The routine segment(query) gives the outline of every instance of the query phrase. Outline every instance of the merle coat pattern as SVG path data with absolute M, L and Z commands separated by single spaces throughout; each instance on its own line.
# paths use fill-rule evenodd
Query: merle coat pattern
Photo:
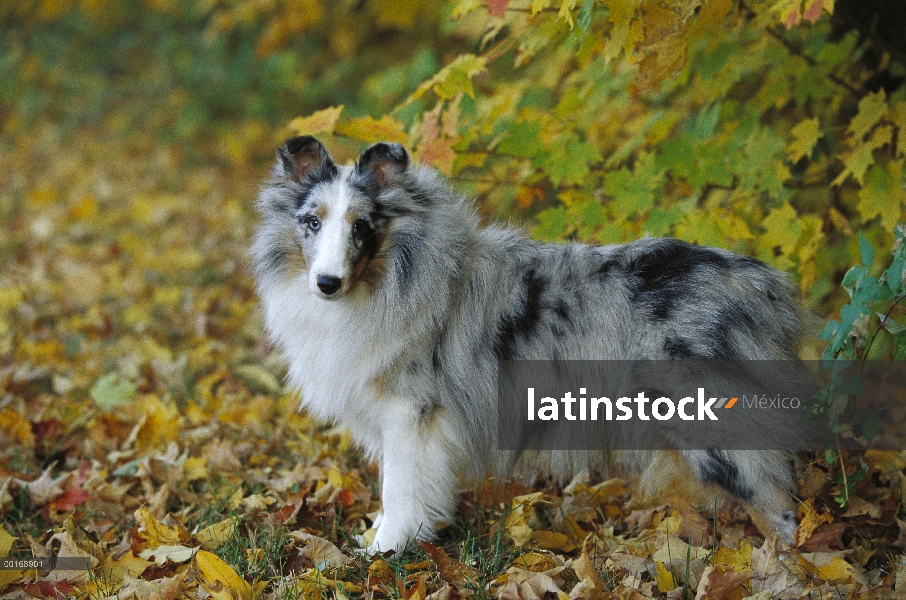
M 410 539 L 431 537 L 437 523 L 448 521 L 455 512 L 460 479 L 543 471 L 562 477 L 600 467 L 601 454 L 568 452 L 530 453 L 516 457 L 496 449 L 496 367 L 498 359 L 631 359 L 702 358 L 795 359 L 802 328 L 793 288 L 783 275 L 751 258 L 670 239 L 646 239 L 620 246 L 544 245 L 501 226 L 482 227 L 469 199 L 453 191 L 435 171 L 412 164 L 401 145 L 380 143 L 370 146 L 353 166 L 337 166 L 322 145 L 312 137 L 296 137 L 285 143 L 257 205 L 261 218 L 251 252 L 267 330 L 286 357 L 289 381 L 301 391 L 302 405 L 315 415 L 350 428 L 354 441 L 380 464 L 383 512 L 371 550 L 399 549 Z M 744 502 L 764 523 L 790 541 L 796 522 L 789 491 L 792 485 L 788 455 L 782 452 L 709 450 L 680 452 L 696 478 Z M 643 452 L 633 463 L 642 472 L 653 462 Z

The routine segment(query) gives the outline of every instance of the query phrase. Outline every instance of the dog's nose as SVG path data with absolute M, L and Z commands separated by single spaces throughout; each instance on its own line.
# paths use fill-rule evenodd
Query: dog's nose
M 317 277 L 317 286 L 325 295 L 331 295 L 340 289 L 343 281 L 339 278 L 331 276 L 322 275 Z

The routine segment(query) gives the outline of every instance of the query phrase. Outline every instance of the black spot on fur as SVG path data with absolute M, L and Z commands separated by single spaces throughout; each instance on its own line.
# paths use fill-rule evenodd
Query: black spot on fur
M 665 340 L 664 349 L 670 359 L 690 359 L 696 356 L 687 340 L 680 337 L 669 337 Z
M 751 314 L 742 306 L 734 305 L 720 310 L 714 320 L 713 325 L 706 334 L 713 358 L 721 360 L 735 360 L 739 357 L 731 338 L 733 332 L 737 331 L 749 335 L 756 335 L 757 324 Z
M 595 277 L 602 281 L 609 278 L 613 271 L 619 268 L 620 265 L 618 261 L 613 259 L 609 259 L 601 264 L 599 268 L 593 273 L 593 277 Z
M 428 205 L 432 202 L 431 198 L 424 193 L 414 188 L 407 188 L 407 192 L 412 199 L 417 203 L 423 205 Z
M 373 199 L 373 208 L 370 215 L 373 221 L 377 222 L 381 221 L 385 221 L 395 217 L 405 216 L 411 214 L 413 211 L 405 207 L 377 201 L 376 199 Z
M 413 269 L 413 265 L 415 253 L 415 249 L 419 243 L 418 236 L 412 233 L 398 233 L 393 247 L 393 267 L 397 280 L 398 284 L 401 288 L 405 288 L 410 279 Z
M 435 374 L 439 374 L 441 371 L 441 362 L 439 354 L 439 350 L 436 345 L 432 353 L 432 368 Z
M 494 353 L 500 360 L 508 360 L 514 357 L 514 347 L 517 341 L 527 339 L 535 330 L 542 316 L 542 303 L 541 298 L 548 286 L 547 280 L 537 275 L 535 269 L 529 269 L 523 276 L 520 284 L 521 288 L 519 304 L 514 312 L 503 316 L 500 320 L 497 327 L 497 335 L 494 345 Z
M 707 452 L 709 457 L 700 467 L 700 476 L 703 482 L 715 484 L 724 489 L 737 498 L 748 501 L 754 494 L 753 490 L 744 484 L 737 466 L 725 452 L 711 447 Z
M 562 320 L 566 322 L 571 324 L 572 320 L 570 314 L 570 308 L 567 302 L 563 298 L 558 298 L 555 302 L 554 306 L 554 310 L 558 317 Z
M 377 234 L 374 229 L 366 223 L 362 222 L 358 231 L 353 230 L 353 239 L 356 247 L 360 249 L 362 253 L 370 259 L 376 255 L 379 249 L 379 240 Z
M 677 240 L 665 239 L 653 245 L 644 253 L 630 259 L 625 268 L 629 281 L 630 301 L 644 307 L 651 318 L 657 321 L 663 321 L 669 318 L 676 306 L 683 298 L 694 294 L 692 275 L 695 271 L 703 269 L 723 269 L 728 267 L 728 260 L 717 252 Z
M 281 273 L 285 268 L 289 255 L 289 251 L 284 247 L 277 245 L 273 245 L 267 252 L 263 258 L 261 265 L 262 270 L 269 272 Z

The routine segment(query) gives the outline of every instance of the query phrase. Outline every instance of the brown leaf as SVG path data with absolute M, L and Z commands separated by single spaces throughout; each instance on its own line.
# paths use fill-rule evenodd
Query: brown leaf
M 447 583 L 440 589 L 426 597 L 425 600 L 467 600 L 473 596 L 474 592 L 470 589 L 453 584 Z
M 291 532 L 288 536 L 305 544 L 305 546 L 301 551 L 302 555 L 306 557 L 318 568 L 325 563 L 334 568 L 346 565 L 353 561 L 350 557 L 344 554 L 331 542 L 327 540 L 300 530 Z
M 713 567 L 709 566 L 705 570 L 696 589 L 696 593 L 695 600 L 724 600 L 730 597 L 730 594 L 752 578 L 752 574 L 741 573 L 731 570 L 725 570 L 718 567 Z
M 442 579 L 448 583 L 458 585 L 465 585 L 476 582 L 483 574 L 479 571 L 469 566 L 449 558 L 445 551 L 440 547 L 428 542 L 422 542 L 422 546 L 432 559 L 437 566 L 439 572 Z
M 673 498 L 670 503 L 672 507 L 679 511 L 682 517 L 682 521 L 676 535 L 681 539 L 689 543 L 694 546 L 699 546 L 707 548 L 711 548 L 711 534 L 714 528 L 713 523 L 703 517 L 688 501 L 683 498 Z

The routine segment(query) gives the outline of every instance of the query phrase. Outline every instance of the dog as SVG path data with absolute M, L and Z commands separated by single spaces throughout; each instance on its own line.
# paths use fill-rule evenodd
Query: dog
M 750 257 L 670 239 L 645 239 L 622 245 L 543 244 L 504 226 L 483 226 L 470 199 L 456 191 L 433 169 L 414 164 L 401 144 L 375 143 L 366 149 L 353 166 L 338 166 L 318 139 L 293 137 L 278 149 L 270 179 L 262 186 L 256 207 L 261 218 L 252 243 L 251 258 L 267 332 L 285 357 L 289 382 L 301 393 L 301 405 L 317 417 L 348 427 L 354 440 L 379 466 L 383 510 L 369 552 L 398 550 L 414 539 L 431 539 L 439 523 L 449 522 L 456 510 L 460 480 L 546 470 L 561 478 L 599 467 L 600 453 L 500 451 L 497 446 L 497 365 L 503 359 L 795 359 L 804 329 L 795 289 L 783 274 Z M 708 449 L 676 451 L 696 480 L 746 504 L 764 534 L 777 533 L 788 542 L 797 526 L 789 452 Z M 638 471 L 654 468 L 653 454 L 642 452 L 633 460 Z

